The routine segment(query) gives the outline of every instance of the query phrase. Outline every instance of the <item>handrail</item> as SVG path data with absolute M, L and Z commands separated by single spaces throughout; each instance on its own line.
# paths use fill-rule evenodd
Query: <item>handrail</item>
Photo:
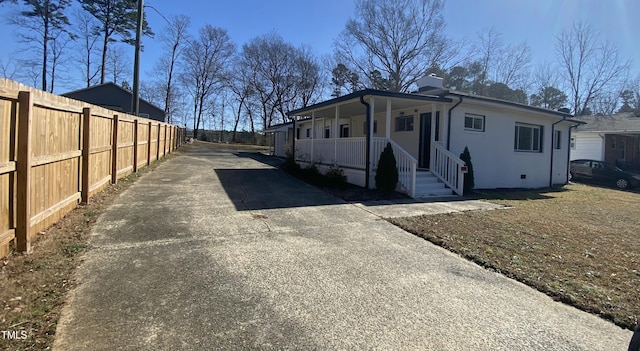
M 464 175 L 462 171 L 462 167 L 466 166 L 466 163 L 449 151 L 445 149 L 445 147 L 434 141 L 432 142 L 433 158 L 433 169 L 431 169 L 432 173 L 437 176 L 440 180 L 452 189 L 457 195 L 463 195 Z
M 415 198 L 416 182 L 417 159 L 399 145 L 392 140 L 385 140 L 391 144 L 394 154 L 398 171 L 400 187 L 411 197 Z

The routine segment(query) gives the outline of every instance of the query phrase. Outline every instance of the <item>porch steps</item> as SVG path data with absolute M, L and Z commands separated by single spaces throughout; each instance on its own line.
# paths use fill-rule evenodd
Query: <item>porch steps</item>
M 455 196 L 455 193 L 443 183 L 434 175 L 428 171 L 420 170 L 416 172 L 416 188 L 415 197 L 418 198 L 439 197 L 442 196 Z

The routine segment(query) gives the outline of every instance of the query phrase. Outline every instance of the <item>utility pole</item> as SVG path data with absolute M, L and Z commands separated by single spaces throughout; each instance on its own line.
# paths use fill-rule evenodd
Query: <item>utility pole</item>
M 134 66 L 134 72 L 132 94 L 132 98 L 131 111 L 135 116 L 139 116 L 139 77 L 140 57 L 141 37 L 142 33 L 143 17 L 143 6 L 144 8 L 143 0 L 138 0 L 138 5 L 136 37 L 135 47 Z

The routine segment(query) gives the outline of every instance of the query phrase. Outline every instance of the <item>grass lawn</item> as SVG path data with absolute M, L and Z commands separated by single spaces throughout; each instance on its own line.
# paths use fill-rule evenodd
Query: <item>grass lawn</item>
M 474 196 L 480 199 L 513 207 L 505 210 L 467 212 L 463 213 L 397 218 L 390 221 L 408 231 L 459 254 L 483 266 L 525 283 L 559 300 L 608 319 L 620 326 L 631 329 L 635 327 L 640 316 L 640 194 L 577 184 L 572 184 L 563 188 L 532 191 L 484 191 Z

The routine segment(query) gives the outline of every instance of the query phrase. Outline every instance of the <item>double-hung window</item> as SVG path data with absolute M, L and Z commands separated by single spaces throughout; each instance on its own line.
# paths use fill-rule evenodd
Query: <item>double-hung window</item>
M 538 125 L 524 124 L 520 123 L 516 123 L 515 128 L 514 150 L 522 152 L 542 152 L 543 126 Z
M 465 130 L 473 131 L 484 132 L 485 123 L 485 116 L 472 114 L 466 113 L 468 114 L 465 114 L 464 126 Z

